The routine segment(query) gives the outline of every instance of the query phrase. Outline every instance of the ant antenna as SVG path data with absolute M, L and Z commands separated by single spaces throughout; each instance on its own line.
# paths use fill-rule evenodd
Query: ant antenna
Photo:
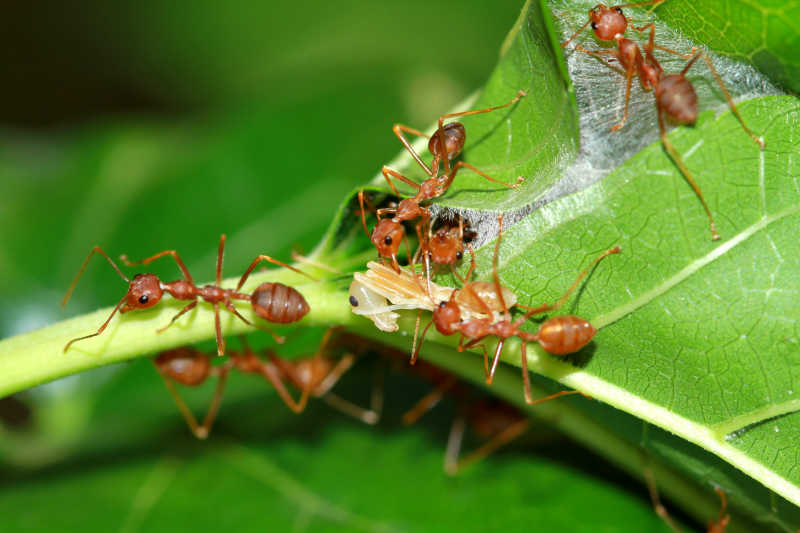
M 96 252 L 102 255 L 125 281 L 130 285 L 130 279 L 125 276 L 114 262 L 100 247 L 96 245 L 92 248 L 69 287 L 61 303 L 61 307 L 65 307 L 73 292 L 79 279 L 87 267 L 91 257 Z M 122 302 L 116 307 L 118 308 Z

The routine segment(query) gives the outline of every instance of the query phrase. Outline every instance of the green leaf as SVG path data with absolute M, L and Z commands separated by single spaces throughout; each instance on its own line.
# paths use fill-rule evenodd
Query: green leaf
M 722 243 L 710 243 L 699 202 L 657 144 L 646 149 L 599 184 L 546 206 L 506 232 L 501 255 L 502 278 L 529 304 L 557 297 L 592 256 L 618 242 L 624 250 L 599 266 L 569 308 L 603 326 L 591 348 L 564 363 L 539 351 L 530 352 L 532 368 L 636 416 L 582 398 L 538 406 L 535 410 L 560 429 L 635 475 L 651 467 L 662 490 L 701 522 L 715 516 L 720 506 L 711 486 L 718 483 L 730 496 L 733 518 L 729 531 L 791 531 L 798 521 L 795 493 L 792 414 L 768 421 L 766 417 L 797 410 L 789 397 L 798 354 L 790 303 L 797 292 L 797 255 L 787 227 L 796 219 L 796 131 L 796 99 L 762 99 L 740 106 L 746 122 L 767 141 L 767 151 L 760 154 L 729 113 L 716 120 L 706 113 L 694 129 L 681 129 L 671 136 L 702 187 L 718 220 Z M 325 219 L 311 203 L 329 204 L 334 177 L 351 186 L 373 171 L 338 165 L 331 146 L 293 165 L 291 160 L 260 156 L 267 130 L 294 131 L 253 116 L 253 128 L 234 128 L 231 138 L 187 139 L 185 130 L 157 137 L 152 131 L 127 131 L 79 140 L 53 154 L 35 142 L 13 146 L 36 152 L 39 157 L 8 162 L 3 172 L 16 179 L 2 192 L 50 207 L 52 220 L 78 220 L 73 236 L 64 243 L 55 224 L 34 219 L 3 250 L 7 257 L 24 257 L 38 236 L 55 243 L 54 262 L 65 287 L 82 257 L 84 241 L 91 237 L 136 257 L 188 240 L 205 272 L 212 272 L 217 227 L 208 221 L 220 197 L 234 197 L 245 206 L 226 215 L 239 231 L 229 248 L 228 264 L 247 264 L 256 237 L 258 252 L 289 245 L 304 223 Z M 468 161 L 509 182 L 515 177 L 504 156 L 532 166 L 521 191 L 498 191 L 465 171 L 444 204 L 491 211 L 534 204 L 558 177 L 575 173 L 576 166 L 564 170 L 575 150 L 574 110 L 556 62 L 538 58 L 548 75 L 530 85 L 540 89 L 519 104 L 550 97 L 555 105 L 536 110 L 520 105 L 499 119 L 492 113 L 467 124 L 474 147 L 464 153 Z M 166 335 L 141 335 L 164 324 L 179 306 L 174 303 L 115 322 L 103 338 L 63 357 L 59 350 L 69 338 L 95 329 L 108 310 L 0 343 L 0 389 L 7 392 L 63 374 L 214 336 L 209 311 L 202 308 Z M 108 428 L 126 426 L 127 414 L 92 420 L 90 434 L 73 443 L 76 447 L 107 446 L 108 455 L 75 455 L 79 467 L 100 457 L 117 457 L 137 448 L 151 449 L 143 468 L 109 466 L 100 474 L 129 484 L 124 502 L 149 501 L 179 468 L 169 457 L 158 463 L 163 442 L 149 410 L 141 409 L 145 438 L 113 437 Z M 255 473 L 267 465 L 268 479 L 298 479 L 284 473 L 299 471 L 310 477 L 327 469 L 308 460 L 322 450 L 327 463 L 341 456 L 340 450 L 373 451 L 348 439 L 288 449 L 292 459 L 278 470 L 236 449 L 261 449 L 264 432 L 209 452 L 187 476 L 191 487 L 241 485 L 242 479 L 202 473 L 236 456 L 241 468 Z M 347 279 L 331 278 L 320 284 L 297 285 L 311 301 L 313 312 L 300 326 L 340 324 L 395 344 L 407 345 L 407 337 L 378 334 L 370 323 L 351 314 L 346 302 Z M 350 197 L 338 214 L 316 258 L 348 271 L 375 254 L 360 231 Z M 522 70 L 524 54 L 558 54 L 556 37 L 534 39 L 542 22 L 535 8 L 522 20 L 521 51 L 510 47 L 503 58 Z M 479 381 L 483 370 L 477 358 L 453 352 L 453 342 L 430 334 L 423 356 Z M 52 273 L 53 266 L 34 253 L 33 267 L 0 258 L 15 268 L 2 282 L 21 297 Z M 350 494 L 347 506 L 328 496 L 344 492 L 339 481 L 351 470 L 322 474 L 325 498 L 360 516 L 375 517 L 351 502 L 370 497 Z M 513 513 L 553 495 L 569 494 L 571 489 L 554 481 L 541 494 L 532 488 L 502 512 Z M 539 477 L 538 470 L 522 473 L 516 463 L 482 502 Z M 625 151 L 615 154 L 614 167 L 649 140 L 627 130 L 595 139 L 626 144 Z M 220 186 L 220 175 L 311 176 L 301 189 L 295 179 Z M 96 301 L 114 301 L 122 288 L 111 272 L 106 280 L 83 279 L 80 286 L 96 288 Z M 519 403 L 522 394 L 515 369 L 507 368 L 491 391 Z M 36 473 L 13 478 L 29 488 L 20 504 L 53 499 L 53 487 L 38 486 Z M 233 219 L 255 218 L 263 197 L 272 201 L 285 195 L 295 198 L 249 227 L 238 227 Z M 386 447 L 392 462 L 403 464 L 392 480 L 410 471 L 398 457 L 419 457 L 421 444 Z M 552 120 L 536 120 L 526 129 L 537 110 L 568 126 L 561 155 L 554 152 Z M 69 193 L 37 187 L 28 175 L 79 183 Z M 327 94 L 316 107 L 292 109 L 311 123 L 320 111 L 336 116 Z M 211 186 L 205 201 L 182 202 L 170 189 L 177 183 L 186 194 Z M 157 517 L 165 521 L 195 493 L 185 489 Z M 498 93 L 516 89 L 521 72 L 511 69 L 513 84 L 489 81 L 498 91 L 490 103 L 506 100 Z M 362 104 L 356 97 L 335 122 L 355 130 L 349 115 Z M 487 138 L 471 134 L 498 122 L 509 126 L 512 141 L 498 128 Z M 134 387 L 118 401 L 140 408 L 142 389 Z M 489 276 L 491 245 L 480 251 L 480 277 Z M 10 225 L 29 218 L 21 207 L 1 213 Z M 284 272 L 256 276 L 251 285 L 266 279 L 296 281 Z M 307 129 L 302 129 L 282 147 L 306 145 Z M 518 344 L 506 346 L 505 361 L 519 364 Z M 364 134 L 352 149 L 361 157 L 373 135 Z M 254 434 L 245 414 L 229 418 Z M 284 412 L 252 401 L 250 411 Z M 553 388 L 548 380 L 536 380 L 538 394 Z M 165 400 L 171 422 L 178 431 L 180 420 Z M 446 491 L 432 481 L 431 502 Z M 128 194 L 114 195 L 120 174 Z M 227 321 L 226 333 L 249 330 Z M 71 492 L 67 476 L 56 500 Z M 240 168 L 242 154 L 260 162 Z M 81 421 L 85 407 L 76 406 L 71 415 Z M 73 450 L 46 450 L 54 456 L 68 456 Z M 480 483 L 498 474 L 487 466 Z M 725 463 L 691 443 L 698 444 L 729 461 Z M 590 64 L 589 58 L 572 55 L 569 61 Z M 173 182 L 151 183 L 152 176 L 169 177 Z M 414 482 L 433 477 L 413 470 Z M 560 529 L 580 530 L 573 518 Z M 651 140 L 658 130 L 643 120 Z M 279 430 L 266 436 L 281 446 Z M 410 316 L 402 323 L 407 333 L 414 326 Z M 41 167 L 56 159 L 58 172 Z M 91 485 L 91 472 L 77 481 Z M 404 494 L 420 491 L 410 482 Z M 604 174 L 603 168 L 589 167 L 589 173 Z M 44 469 L 43 480 L 58 474 Z M 548 475 L 569 479 L 561 470 Z M 105 396 L 98 405 L 115 405 Z M 753 342 L 750 354 L 739 350 Z
M 657 8 L 659 18 L 668 24 L 684 33 L 687 37 L 733 59 L 750 63 L 770 77 L 775 82 L 796 93 L 800 92 L 800 58 L 796 51 L 800 43 L 800 27 L 797 22 L 800 17 L 800 3 L 795 1 L 763 2 L 749 2 L 741 0 L 669 0 Z
M 193 440 L 148 361 L 137 361 L 92 390 L 86 430 L 74 441 L 59 446 L 54 435 L 46 433 L 19 443 L 28 445 L 25 468 L 2 469 L 0 509 L 7 530 L 29 529 L 150 531 L 184 529 L 188 523 L 197 531 L 219 530 L 220 525 L 241 531 L 309 529 L 315 531 L 415 531 L 515 529 L 523 522 L 543 527 L 589 533 L 594 531 L 665 532 L 670 531 L 653 512 L 645 493 L 636 494 L 608 482 L 620 475 L 609 468 L 590 477 L 584 470 L 594 459 L 553 432 L 538 427 L 507 448 L 453 479 L 442 474 L 442 461 L 450 425 L 457 407 L 448 401 L 410 428 L 400 426 L 399 415 L 429 389 L 427 385 L 406 376 L 393 375 L 387 383 L 387 412 L 379 428 L 368 427 L 341 415 L 321 402 L 313 402 L 302 418 L 291 413 L 263 381 L 240 375 L 233 376 L 216 426 L 208 442 Z M 345 398 L 366 402 L 373 366 L 365 359 L 335 390 Z M 213 385 L 188 392 L 190 404 L 200 413 L 212 392 Z M 63 402 L 76 402 L 81 388 L 69 397 L 63 396 L 40 405 L 40 411 L 64 409 Z M 591 509 L 591 520 L 576 521 L 571 511 L 576 500 Z M 6 453 L 7 465 L 24 459 Z M 480 441 L 473 437 L 466 440 L 465 447 L 475 447 Z M 31 441 L 50 448 L 31 451 Z M 10 436 L 0 434 L 0 450 Z M 86 514 L 86 501 L 92 502 L 93 512 Z M 573 457 L 569 462 L 562 461 L 565 451 Z

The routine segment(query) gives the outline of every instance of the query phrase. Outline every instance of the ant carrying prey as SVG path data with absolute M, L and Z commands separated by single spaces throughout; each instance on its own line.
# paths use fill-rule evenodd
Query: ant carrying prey
M 250 294 L 239 292 L 252 271 L 260 262 L 265 261 L 287 268 L 316 281 L 316 279 L 296 268 L 263 254 L 256 257 L 242 276 L 234 290 L 221 288 L 224 245 L 227 237 L 223 234 L 220 239 L 216 267 L 216 284 L 198 287 L 176 250 L 166 250 L 142 260 L 133 262 L 124 255 L 120 258 L 126 266 L 146 265 L 162 257 L 172 256 L 183 275 L 183 279 L 164 283 L 154 273 L 138 274 L 131 279 L 127 278 L 110 257 L 97 245 L 91 250 L 74 279 L 61 303 L 62 307 L 66 305 L 77 283 L 95 252 L 102 255 L 129 286 L 128 290 L 96 332 L 70 340 L 63 349 L 65 353 L 73 343 L 100 335 L 106 328 L 116 312 L 125 313 L 132 310 L 146 309 L 159 304 L 165 292 L 176 299 L 191 301 L 174 315 L 168 324 L 156 331 L 161 333 L 175 323 L 177 319 L 194 308 L 201 299 L 211 304 L 214 310 L 218 356 L 225 354 L 225 342 L 221 332 L 220 308 L 228 311 L 245 323 L 271 333 L 277 342 L 282 343 L 283 339 L 264 326 L 255 324 L 240 314 L 234 305 L 234 301 L 249 301 L 254 312 L 265 320 L 276 323 L 291 323 L 299 320 L 308 313 L 309 307 L 303 296 L 296 289 L 280 283 L 263 283 Z
M 461 335 L 458 346 L 459 351 L 475 347 L 481 347 L 484 355 L 484 366 L 487 384 L 491 384 L 505 343 L 509 338 L 516 337 L 520 339 L 521 363 L 525 399 L 528 404 L 533 403 L 527 367 L 526 343 L 535 341 L 548 353 L 556 355 L 565 355 L 576 352 L 588 344 L 596 334 L 596 330 L 588 321 L 573 315 L 558 316 L 547 319 L 541 324 L 537 333 L 531 333 L 520 329 L 523 324 L 534 315 L 557 309 L 563 305 L 589 271 L 608 255 L 619 253 L 620 249 L 618 246 L 603 252 L 582 272 L 559 300 L 552 304 L 544 304 L 534 308 L 525 307 L 529 311 L 512 322 L 504 294 L 504 288 L 500 283 L 497 271 L 497 263 L 502 232 L 503 215 L 498 216 L 499 232 L 495 245 L 493 263 L 494 292 L 502 309 L 502 314 L 499 320 L 494 317 L 464 320 L 456 296 L 461 291 L 454 291 L 449 300 L 443 301 L 434 309 L 432 322 L 427 325 L 422 335 L 422 339 L 432 323 L 442 335 L 450 336 L 457 333 Z M 491 365 L 485 347 L 481 342 L 490 335 L 499 338 Z M 483 299 L 473 292 L 472 297 L 479 301 Z M 412 354 L 412 359 L 416 359 L 419 348 Z M 485 309 L 491 310 L 489 304 L 484 302 Z M 468 283 L 462 290 L 471 290 Z

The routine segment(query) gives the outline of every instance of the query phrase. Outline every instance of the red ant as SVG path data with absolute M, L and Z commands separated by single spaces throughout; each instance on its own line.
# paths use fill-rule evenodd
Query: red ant
M 547 319 L 541 324 L 537 333 L 530 333 L 519 329 L 531 316 L 561 307 L 591 269 L 600 261 L 609 255 L 619 253 L 620 249 L 618 246 L 604 252 L 600 255 L 580 274 L 562 297 L 553 304 L 544 304 L 530 309 L 523 315 L 512 322 L 503 294 L 504 287 L 500 284 L 497 269 L 497 263 L 502 232 L 502 214 L 498 218 L 499 232 L 495 246 L 493 264 L 493 276 L 496 294 L 501 305 L 503 314 L 500 320 L 493 318 L 478 318 L 464 321 L 461 317 L 461 309 L 455 298 L 456 290 L 448 301 L 443 301 L 434 309 L 432 322 L 427 325 L 422 335 L 423 339 L 431 324 L 435 324 L 437 330 L 444 335 L 462 334 L 458 345 L 458 351 L 480 346 L 484 354 L 484 366 L 487 384 L 492 382 L 505 341 L 510 338 L 517 337 L 521 340 L 521 362 L 525 399 L 528 404 L 533 403 L 527 366 L 526 346 L 528 342 L 538 342 L 546 352 L 556 355 L 565 355 L 576 352 L 588 344 L 596 333 L 596 329 L 586 320 L 572 315 L 559 316 Z M 488 336 L 495 336 L 499 338 L 490 369 L 487 351 L 480 342 Z M 419 347 L 411 358 L 415 360 Z M 465 338 L 470 340 L 464 345 Z
M 763 151 L 764 142 L 753 134 L 742 118 L 721 78 L 706 53 L 695 47 L 686 55 L 654 43 L 655 26 L 651 23 L 639 28 L 632 26 L 636 31 L 643 32 L 649 30 L 649 41 L 644 47 L 644 56 L 638 45 L 624 36 L 629 20 L 622 14 L 622 8 L 658 4 L 666 0 L 655 1 L 607 7 L 601 3 L 589 11 L 589 21 L 562 45 L 563 48 L 590 24 L 599 41 L 616 41 L 616 49 L 588 50 L 578 44 L 577 50 L 602 59 L 607 55 L 613 56 L 625 70 L 626 86 L 623 120 L 612 127 L 610 131 L 616 131 L 623 127 L 627 120 L 632 78 L 638 75 L 643 91 L 653 90 L 657 109 L 661 141 L 667 152 L 681 171 L 700 200 L 708 216 L 713 240 L 719 239 L 711 211 L 706 203 L 699 187 L 680 156 L 666 136 L 664 115 L 681 124 L 695 123 L 697 116 L 697 96 L 693 86 L 685 75 L 698 58 L 702 57 L 722 90 L 731 109 L 745 131 Z M 653 55 L 655 48 L 688 60 L 680 74 L 665 75 L 663 69 Z M 616 69 L 605 63 L 609 68 Z
M 223 365 L 212 366 L 208 355 L 194 348 L 182 347 L 163 352 L 153 359 L 154 364 L 192 432 L 198 439 L 205 439 L 209 434 L 220 405 L 228 374 L 232 370 L 259 375 L 269 381 L 285 404 L 294 412 L 299 414 L 306 408 L 309 397 L 320 398 L 333 407 L 368 424 L 377 424 L 383 399 L 377 389 L 373 390 L 371 410 L 363 409 L 331 392 L 338 381 L 354 364 L 356 356 L 349 352 L 337 360 L 323 354 L 334 330 L 328 330 L 315 354 L 311 357 L 297 359 L 292 361 L 280 358 L 271 350 L 267 352 L 269 360 L 264 362 L 251 350 L 242 336 L 242 352 L 230 352 L 228 360 Z M 199 424 L 175 387 L 176 382 L 186 386 L 199 386 L 210 376 L 218 379 L 217 386 L 202 424 Z M 301 391 L 300 400 L 295 400 L 285 387 L 284 381 L 288 381 L 293 387 Z
M 429 139 L 428 148 L 433 157 L 431 165 L 427 166 L 402 133 L 404 132 L 423 137 L 428 137 L 421 131 L 399 124 L 393 125 L 393 132 L 416 161 L 430 177 L 420 184 L 413 181 L 387 166 L 382 166 L 382 173 L 395 195 L 401 196 L 391 178 L 397 179 L 416 189 L 417 193 L 414 197 L 402 199 L 397 206 L 378 209 L 376 213 L 378 222 L 371 233 L 367 230 L 365 218 L 364 198 L 363 191 L 359 191 L 360 212 L 364 229 L 382 257 L 390 258 L 395 269 L 400 269 L 395 257 L 406 232 L 401 223 L 420 217 L 424 219 L 415 227 L 422 243 L 422 229 L 424 222 L 430 220 L 430 211 L 420 204 L 443 195 L 452 184 L 458 171 L 463 167 L 469 168 L 487 180 L 511 188 L 516 188 L 525 179 L 520 176 L 515 184 L 508 184 L 492 178 L 469 163 L 460 161 L 451 167 L 450 161 L 460 154 L 466 141 L 466 129 L 460 122 L 443 123 L 445 119 L 485 113 L 512 106 L 527 93 L 520 90 L 515 98 L 503 105 L 477 110 L 446 114 L 438 118 L 438 128 Z M 381 219 L 383 214 L 394 214 L 393 219 Z M 444 173 L 439 175 L 440 164 L 444 164 Z
M 192 300 L 176 314 L 166 326 L 157 330 L 158 334 L 170 327 L 179 317 L 193 309 L 201 299 L 212 304 L 214 310 L 218 356 L 225 353 L 225 342 L 221 332 L 220 307 L 230 312 L 247 324 L 270 332 L 278 343 L 282 343 L 283 339 L 264 326 L 256 325 L 240 314 L 234 305 L 234 300 L 249 300 L 255 313 L 265 320 L 276 323 L 291 323 L 299 320 L 308 313 L 309 307 L 303 296 L 296 289 L 280 283 L 263 283 L 250 294 L 239 292 L 253 269 L 262 261 L 267 261 L 294 271 L 316 281 L 313 277 L 287 264 L 262 254 L 256 257 L 240 279 L 235 289 L 221 289 L 223 254 L 226 237 L 223 233 L 220 238 L 216 267 L 216 284 L 197 287 L 183 261 L 175 250 L 166 250 L 139 261 L 131 262 L 124 254 L 120 258 L 125 265 L 130 266 L 148 263 L 169 255 L 173 257 L 183 275 L 182 280 L 164 283 L 154 274 L 136 274 L 132 280 L 125 276 L 110 257 L 97 245 L 91 250 L 74 279 L 61 303 L 62 307 L 66 305 L 78 281 L 95 252 L 102 255 L 129 285 L 129 289 L 105 321 L 95 333 L 70 340 L 63 348 L 65 353 L 74 342 L 101 335 L 118 309 L 122 313 L 137 309 L 146 309 L 154 306 L 160 302 L 165 291 L 178 300 Z
M 657 515 L 676 533 L 682 533 L 682 530 L 670 515 L 660 500 L 653 476 L 652 472 L 649 468 L 645 470 L 645 476 L 652 503 Z M 708 521 L 706 533 L 724 533 L 730 521 L 730 515 L 726 513 L 727 504 L 725 493 L 718 487 L 713 488 L 720 498 L 721 504 L 718 520 Z

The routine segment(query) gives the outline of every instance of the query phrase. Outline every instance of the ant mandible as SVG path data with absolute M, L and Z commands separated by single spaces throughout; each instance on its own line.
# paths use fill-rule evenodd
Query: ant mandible
M 563 48 L 590 24 L 598 39 L 602 41 L 615 41 L 615 49 L 588 50 L 578 44 L 575 49 L 601 59 L 608 55 L 613 56 L 625 70 L 626 87 L 623 119 L 610 130 L 616 131 L 623 127 L 627 120 L 632 78 L 638 75 L 643 91 L 653 90 L 659 123 L 661 142 L 700 200 L 708 217 L 713 240 L 719 240 L 712 213 L 690 171 L 666 136 L 665 114 L 676 122 L 682 124 L 694 123 L 698 117 L 697 96 L 693 86 L 685 75 L 698 58 L 703 58 L 721 89 L 732 111 L 747 134 L 763 149 L 764 141 L 753 134 L 742 118 L 721 78 L 706 53 L 695 46 L 688 55 L 654 44 L 655 25 L 651 23 L 640 28 L 630 26 L 641 33 L 649 30 L 649 38 L 643 54 L 638 44 L 624 37 L 629 20 L 622 14 L 622 8 L 649 5 L 657 5 L 666 0 L 654 1 L 608 7 L 600 3 L 589 11 L 589 21 L 562 45 Z M 687 63 L 679 74 L 665 75 L 663 69 L 652 53 L 656 49 L 687 59 Z M 617 70 L 604 62 L 610 69 Z
M 289 269 L 316 281 L 313 277 L 296 268 L 263 254 L 256 257 L 240 279 L 235 289 L 221 288 L 224 245 L 227 237 L 223 234 L 220 239 L 216 267 L 216 284 L 198 287 L 176 250 L 166 250 L 139 261 L 129 261 L 125 254 L 120 258 L 126 266 L 145 265 L 165 256 L 172 256 L 183 275 L 183 279 L 166 283 L 162 282 L 154 273 L 136 274 L 132 280 L 125 276 L 111 258 L 97 245 L 91 250 L 71 284 L 61 303 L 62 307 L 66 305 L 77 283 L 95 252 L 103 256 L 130 287 L 105 321 L 95 333 L 72 339 L 63 347 L 65 353 L 74 342 L 101 335 L 117 311 L 124 313 L 128 311 L 153 307 L 161 301 L 165 291 L 178 300 L 191 300 L 188 304 L 175 314 L 167 325 L 156 331 L 161 333 L 175 323 L 177 319 L 194 308 L 200 299 L 212 304 L 214 310 L 218 356 L 225 354 L 225 342 L 221 332 L 220 306 L 247 324 L 268 331 L 279 344 L 284 340 L 264 326 L 255 324 L 240 314 L 234 305 L 235 300 L 249 301 L 255 313 L 267 321 L 278 323 L 290 323 L 300 320 L 310 309 L 303 296 L 296 289 L 280 283 L 263 283 L 251 294 L 239 292 L 253 269 L 263 260 Z
M 327 331 L 314 355 L 290 361 L 277 356 L 272 350 L 268 351 L 268 361 L 261 360 L 250 348 L 241 336 L 242 352 L 230 351 L 228 360 L 221 365 L 212 366 L 208 355 L 191 347 L 182 347 L 165 351 L 153 358 L 153 362 L 193 434 L 199 439 L 207 439 L 219 409 L 228 374 L 233 369 L 243 373 L 259 375 L 269 381 L 288 408 L 298 414 L 304 411 L 310 397 L 319 398 L 344 413 L 368 424 L 376 424 L 379 418 L 382 401 L 381 395 L 373 391 L 370 409 L 364 409 L 334 394 L 330 391 L 355 362 L 356 356 L 347 352 L 339 360 L 323 355 L 334 329 Z M 202 424 L 198 422 L 176 388 L 175 383 L 187 386 L 199 386 L 210 377 L 217 377 L 218 383 Z M 302 392 L 299 400 L 295 400 L 284 385 L 285 380 Z
M 458 346 L 459 351 L 480 346 L 484 355 L 484 366 L 487 384 L 491 384 L 506 340 L 513 337 L 520 338 L 521 363 L 526 403 L 533 403 L 527 366 L 526 342 L 538 342 L 546 352 L 555 355 L 565 355 L 576 352 L 588 344 L 596 333 L 596 329 L 586 320 L 572 315 L 559 316 L 547 319 L 541 324 L 537 334 L 520 330 L 521 326 L 532 316 L 561 307 L 587 274 L 596 264 L 609 255 L 619 253 L 620 249 L 618 246 L 603 252 L 582 272 L 559 300 L 552 304 L 545 304 L 528 310 L 525 314 L 512 321 L 504 297 L 497 270 L 497 264 L 502 227 L 503 215 L 499 215 L 498 222 L 500 230 L 495 245 L 493 264 L 493 276 L 495 291 L 503 310 L 502 318 L 497 321 L 494 317 L 462 320 L 460 307 L 455 298 L 456 290 L 448 301 L 443 301 L 434 309 L 432 322 L 427 325 L 422 335 L 423 339 L 430 325 L 434 324 L 440 333 L 447 336 L 460 333 L 461 337 Z M 484 346 L 480 342 L 488 336 L 494 336 L 499 338 L 490 368 L 488 355 Z M 465 338 L 470 340 L 464 345 Z M 416 358 L 417 351 L 412 358 Z

